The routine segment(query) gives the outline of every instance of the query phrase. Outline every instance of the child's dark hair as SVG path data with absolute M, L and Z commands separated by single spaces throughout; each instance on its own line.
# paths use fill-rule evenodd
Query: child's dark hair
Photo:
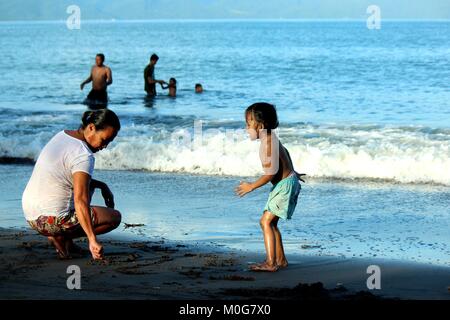
M 172 77 L 172 78 L 169 79 L 169 81 L 172 81 L 175 85 L 176 87 L 177 81 L 176 79 Z
M 83 113 L 81 128 L 85 129 L 89 124 L 93 123 L 97 130 L 102 130 L 108 127 L 113 127 L 117 131 L 119 131 L 121 127 L 119 118 L 117 116 L 114 112 L 108 109 L 101 109 L 99 110 L 91 111 L 87 111 Z
M 251 114 L 254 120 L 259 123 L 263 124 L 265 129 L 269 131 L 275 129 L 279 126 L 278 118 L 275 106 L 271 104 L 263 102 L 259 102 L 253 104 L 246 109 L 245 114 L 246 117 Z

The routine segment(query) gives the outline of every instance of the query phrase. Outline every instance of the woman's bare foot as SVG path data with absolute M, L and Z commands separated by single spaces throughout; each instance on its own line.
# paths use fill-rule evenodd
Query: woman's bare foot
M 249 268 L 251 271 L 260 272 L 274 272 L 278 271 L 278 266 L 276 265 L 270 265 L 269 263 L 265 262 L 261 263 L 258 263 L 250 265 Z
M 57 254 L 59 259 L 63 259 L 63 260 L 71 258 L 68 252 L 67 252 L 65 243 L 66 241 L 64 237 L 62 236 L 49 236 L 48 239 L 49 243 L 55 247 Z

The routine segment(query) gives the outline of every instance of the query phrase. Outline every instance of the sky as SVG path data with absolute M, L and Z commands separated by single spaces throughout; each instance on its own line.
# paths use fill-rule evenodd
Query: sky
M 309 0 L 0 0 L 0 21 L 10 20 L 65 20 L 68 15 L 65 11 L 69 5 L 76 5 L 80 7 L 81 19 L 96 20 L 124 19 L 131 20 L 176 19 L 365 19 L 368 15 L 365 11 L 370 4 L 380 6 L 382 19 L 450 19 L 450 0 Z

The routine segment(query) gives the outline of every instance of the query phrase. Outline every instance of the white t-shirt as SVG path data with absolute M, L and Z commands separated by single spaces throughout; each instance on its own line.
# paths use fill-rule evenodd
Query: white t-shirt
M 40 215 L 51 216 L 63 216 L 74 210 L 73 187 L 73 174 L 76 172 L 84 172 L 92 176 L 95 160 L 93 153 L 89 148 L 86 143 L 69 135 L 62 130 L 52 138 L 46 145 L 41 152 L 36 163 L 31 177 L 23 194 L 22 203 L 24 213 L 27 220 L 36 220 Z

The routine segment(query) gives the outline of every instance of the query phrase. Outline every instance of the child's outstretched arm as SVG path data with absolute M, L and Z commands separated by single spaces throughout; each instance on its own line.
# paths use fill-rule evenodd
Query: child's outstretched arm
M 259 179 L 252 183 L 246 182 L 240 182 L 239 186 L 235 188 L 235 193 L 241 197 L 250 192 L 266 184 L 271 181 L 274 177 L 274 175 L 264 175 L 259 178 Z

